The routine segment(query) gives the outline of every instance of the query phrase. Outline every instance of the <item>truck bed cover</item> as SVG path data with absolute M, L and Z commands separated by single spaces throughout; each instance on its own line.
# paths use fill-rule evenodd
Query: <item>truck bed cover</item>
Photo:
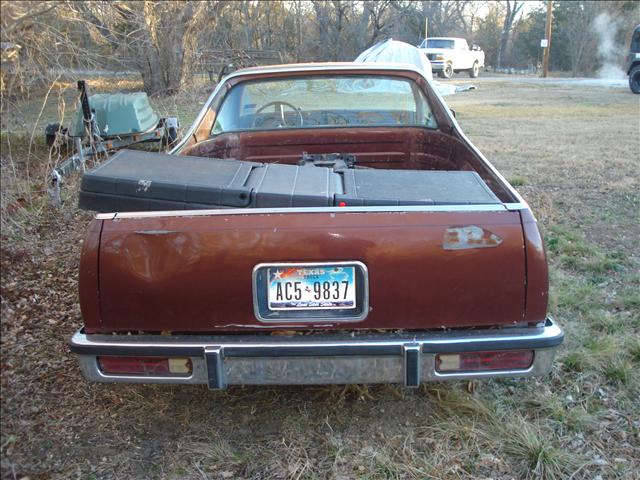
M 304 166 L 170 155 L 145 151 L 123 150 L 83 176 L 79 202 L 81 208 L 100 212 L 234 208 L 314 207 L 346 205 L 432 205 L 459 204 L 499 204 L 499 200 L 475 171 L 426 171 L 348 168 L 339 169 L 308 165 Z

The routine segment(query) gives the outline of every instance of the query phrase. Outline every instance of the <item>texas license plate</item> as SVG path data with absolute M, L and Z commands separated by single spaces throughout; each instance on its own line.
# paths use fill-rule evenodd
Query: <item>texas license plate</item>
M 275 311 L 304 310 L 338 310 L 356 309 L 356 277 L 355 266 L 334 266 L 316 266 L 268 267 L 267 272 L 268 283 L 267 290 L 268 309 Z

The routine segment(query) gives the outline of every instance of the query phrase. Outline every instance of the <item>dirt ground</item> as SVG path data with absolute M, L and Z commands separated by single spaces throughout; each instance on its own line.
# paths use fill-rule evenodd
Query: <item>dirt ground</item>
M 142 386 L 85 383 L 65 342 L 81 324 L 77 298 L 77 267 L 82 237 L 91 215 L 74 207 L 77 178 L 64 187 L 65 206 L 57 212 L 47 208 L 42 181 L 49 155 L 42 146 L 33 148 L 28 179 L 24 173 L 30 133 L 43 101 L 15 106 L 12 115 L 23 120 L 25 135 L 2 133 L 2 373 L 1 475 L 7 479 L 79 478 L 84 479 L 154 478 L 173 479 L 314 479 L 543 478 L 640 479 L 640 247 L 640 99 L 624 88 L 479 78 L 478 90 L 446 98 L 468 136 L 528 200 L 542 225 L 551 265 L 551 313 L 568 334 L 551 374 L 543 378 L 430 384 L 411 392 L 392 386 L 230 388 L 224 392 L 210 392 L 203 386 Z M 186 105 L 181 99 L 167 99 L 166 110 L 178 107 L 188 116 L 196 113 L 203 98 Z M 56 114 L 56 104 L 44 106 L 40 121 Z

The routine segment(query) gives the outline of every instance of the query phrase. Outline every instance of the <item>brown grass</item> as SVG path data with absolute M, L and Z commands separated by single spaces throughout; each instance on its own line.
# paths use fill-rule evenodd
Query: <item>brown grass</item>
M 637 478 L 640 465 L 639 309 L 638 240 L 638 97 L 624 90 L 531 85 L 503 82 L 481 82 L 477 91 L 449 98 L 466 133 L 508 178 L 527 179 L 519 189 L 531 203 L 546 233 L 552 270 L 552 313 L 569 335 L 551 374 L 543 379 L 480 381 L 471 395 L 462 383 L 430 384 L 413 393 L 394 386 L 232 388 L 218 394 L 200 386 L 145 386 L 89 384 L 82 379 L 65 341 L 81 323 L 77 299 L 77 264 L 82 236 L 90 215 L 74 209 L 76 178 L 65 188 L 66 204 L 60 212 L 46 209 L 38 183 L 28 184 L 10 168 L 3 131 L 2 158 L 3 193 L 18 183 L 33 193 L 33 203 L 3 204 L 2 258 L 2 478 L 49 478 L 290 479 L 567 478 Z M 36 179 L 48 160 L 46 149 L 36 149 L 33 164 Z M 198 111 L 197 102 L 168 100 L 188 111 Z M 41 107 L 35 104 L 20 121 L 28 126 Z M 13 165 L 21 166 L 23 150 L 12 149 Z

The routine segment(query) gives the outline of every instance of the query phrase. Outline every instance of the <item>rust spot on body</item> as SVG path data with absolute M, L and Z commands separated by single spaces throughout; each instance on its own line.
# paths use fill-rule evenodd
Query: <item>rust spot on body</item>
M 499 246 L 503 241 L 501 237 L 479 226 L 472 225 L 470 226 L 454 227 L 446 228 L 443 241 L 443 248 L 446 250 L 459 250 L 481 248 L 489 248 Z

